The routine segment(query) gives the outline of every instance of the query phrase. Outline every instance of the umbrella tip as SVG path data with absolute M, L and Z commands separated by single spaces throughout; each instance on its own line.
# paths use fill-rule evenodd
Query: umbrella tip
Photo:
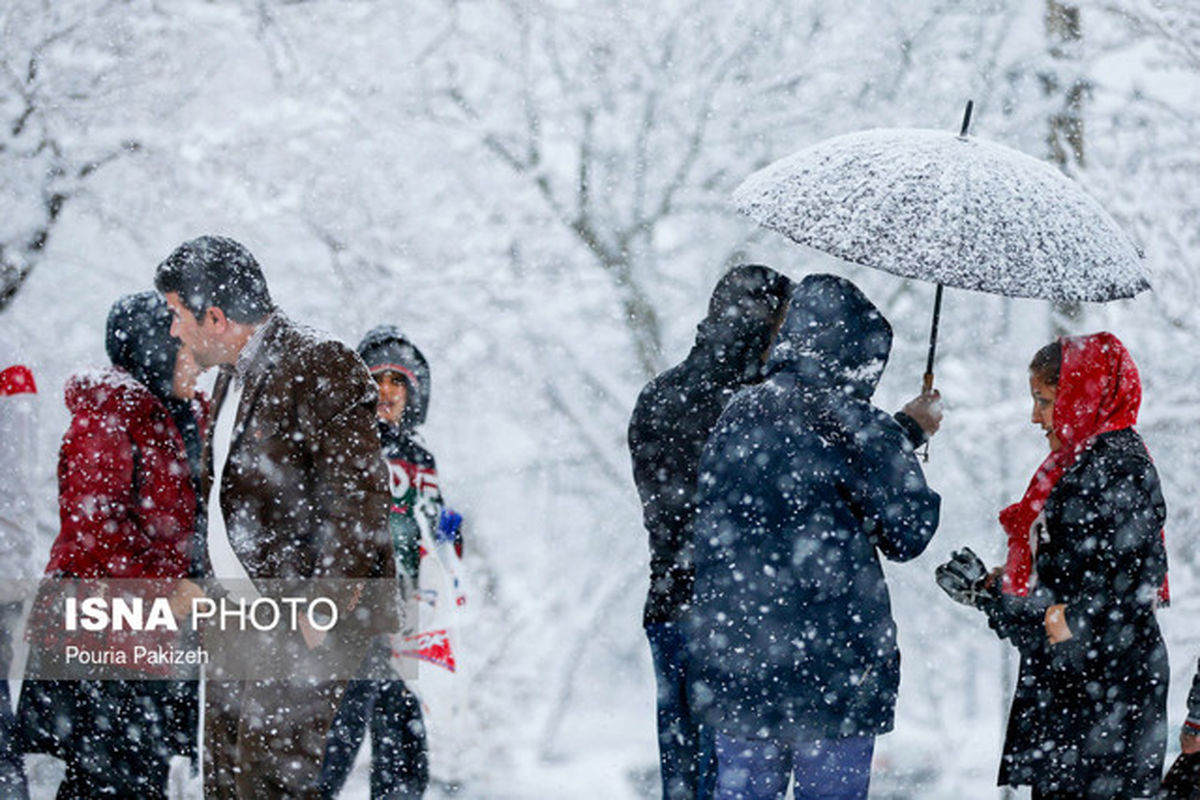
M 966 105 L 960 132 L 959 137 L 965 139 L 968 134 L 970 124 L 973 110 L 973 100 L 968 98 Z

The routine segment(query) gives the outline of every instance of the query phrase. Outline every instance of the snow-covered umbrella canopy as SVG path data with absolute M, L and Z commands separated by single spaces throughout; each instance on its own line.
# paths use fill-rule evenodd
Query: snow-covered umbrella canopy
M 1129 297 L 1149 287 L 1140 252 L 1100 204 L 1054 167 L 1010 148 L 963 135 L 924 129 L 878 129 L 838 136 L 808 147 L 751 175 L 734 191 L 733 202 L 742 213 L 802 244 L 849 261 L 906 277 L 1009 296 L 1060 300 L 1101 301 Z

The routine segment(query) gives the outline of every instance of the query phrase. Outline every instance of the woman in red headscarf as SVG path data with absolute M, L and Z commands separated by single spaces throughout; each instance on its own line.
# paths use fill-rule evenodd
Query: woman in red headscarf
M 1033 800 L 1153 797 L 1159 787 L 1166 744 L 1167 655 L 1155 616 L 1156 608 L 1167 600 L 1166 557 L 1162 530 L 1166 514 L 1157 473 L 1141 437 L 1134 429 L 1142 394 L 1137 368 L 1123 344 L 1109 332 L 1061 339 L 1039 350 L 1031 364 L 1032 421 L 1044 430 L 1051 452 L 1036 471 L 1022 499 L 1002 511 L 999 519 L 1009 538 L 1005 569 L 989 575 L 975 555 L 965 548 L 938 569 L 938 583 L 955 599 L 986 611 L 991 628 L 1018 647 L 1022 661 L 1009 719 L 998 783 L 1033 786 Z

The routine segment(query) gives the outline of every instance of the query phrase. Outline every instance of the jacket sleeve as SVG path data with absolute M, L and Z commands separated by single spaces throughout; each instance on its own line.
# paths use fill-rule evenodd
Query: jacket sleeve
M 881 412 L 855 435 L 861 448 L 861 462 L 852 473 L 856 484 L 850 487 L 850 500 L 859 514 L 874 545 L 889 559 L 903 562 L 919 556 L 930 542 L 939 522 L 940 498 L 927 484 L 911 444 L 899 424 Z
M 318 505 L 323 530 L 319 531 L 314 577 L 339 578 L 373 578 L 394 577 L 394 561 L 387 520 L 389 501 L 388 480 L 375 420 L 376 390 L 364 366 L 354 353 L 338 342 L 325 342 L 316 346 L 310 363 L 320 365 L 298 422 L 312 459 L 312 501 Z
M 692 577 L 692 555 L 691 524 L 695 516 L 697 492 L 696 482 L 698 463 L 684 464 L 682 434 L 678 433 L 674 442 L 663 435 L 664 425 L 658 424 L 653 415 L 664 411 L 654 405 L 650 391 L 644 391 L 635 406 L 628 432 L 628 444 L 632 462 L 632 473 L 642 506 L 644 527 L 649 536 L 651 574 L 664 583 L 656 587 L 656 592 L 665 595 L 687 597 L 691 595 Z
M 913 448 L 917 448 L 927 442 L 929 437 L 916 420 L 901 410 L 892 415 L 894 420 L 900 425 L 907 439 Z
M 1054 601 L 1044 593 L 1036 590 L 1029 596 L 998 595 L 984 601 L 981 607 L 987 617 L 989 625 L 1001 639 L 1009 639 L 1022 655 L 1027 656 L 1046 649 L 1048 642 L 1044 624 L 1045 611 Z

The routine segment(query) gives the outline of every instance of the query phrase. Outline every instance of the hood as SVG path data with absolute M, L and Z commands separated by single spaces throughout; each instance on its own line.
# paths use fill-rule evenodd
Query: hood
M 701 357 L 710 362 L 712 370 L 722 377 L 745 382 L 761 376 L 761 357 L 769 345 L 773 327 L 792 287 L 792 281 L 771 268 L 759 265 L 741 265 L 731 269 L 719 281 L 713 292 L 706 317 L 699 324 L 692 357 Z
M 429 405 L 431 393 L 431 377 L 428 362 L 418 348 L 400 332 L 396 326 L 380 325 L 369 331 L 358 345 L 357 351 L 373 375 L 385 371 L 393 371 L 403 376 L 408 384 L 408 400 L 401 423 L 401 429 L 410 430 L 424 423 Z
M 768 361 L 767 374 L 786 372 L 796 375 L 804 385 L 839 390 L 852 397 L 867 400 L 873 395 L 890 353 L 893 329 L 880 312 L 854 284 L 842 278 L 825 273 L 805 277 L 794 289 L 787 315 L 776 339 Z
M 163 405 L 159 400 L 125 370 L 115 367 L 106 367 L 82 371 L 71 376 L 65 386 L 65 404 L 71 414 L 104 412 L 117 414 L 122 418 L 132 415 L 148 413 L 149 409 Z
M 171 315 L 164 299 L 154 290 L 123 296 L 112 307 L 107 320 L 105 344 L 107 353 L 113 365 L 124 370 L 162 400 L 172 396 L 176 359 L 181 342 L 170 335 Z

